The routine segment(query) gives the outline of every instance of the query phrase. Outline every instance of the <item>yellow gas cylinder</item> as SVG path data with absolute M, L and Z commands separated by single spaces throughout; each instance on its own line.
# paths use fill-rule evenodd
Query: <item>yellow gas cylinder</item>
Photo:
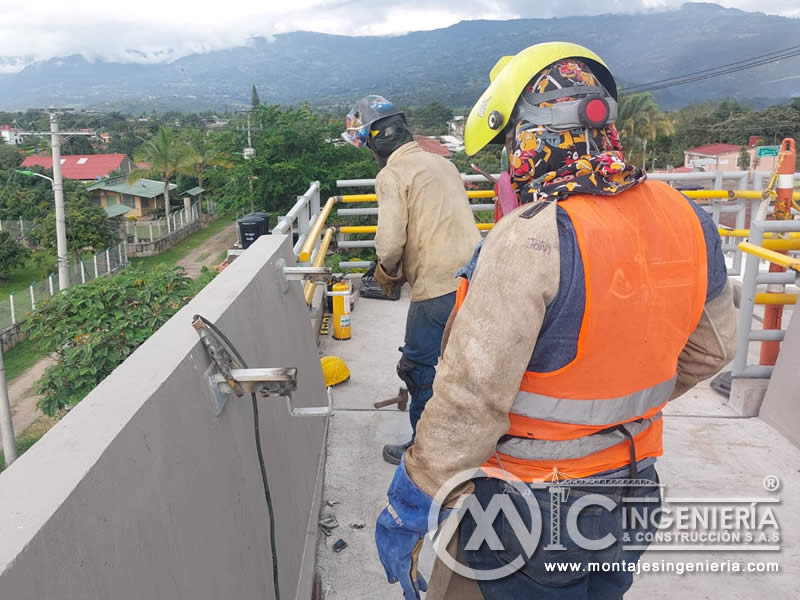
M 347 340 L 351 338 L 351 324 L 349 286 L 347 283 L 339 282 L 332 285 L 332 292 L 339 294 L 333 296 L 333 333 L 332 337 L 337 340 Z

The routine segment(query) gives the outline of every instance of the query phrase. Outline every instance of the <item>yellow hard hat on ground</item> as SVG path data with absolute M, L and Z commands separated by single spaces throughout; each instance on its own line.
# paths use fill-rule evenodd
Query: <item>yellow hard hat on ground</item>
M 330 387 L 347 381 L 350 377 L 350 373 L 349 369 L 345 363 L 341 358 L 334 356 L 323 356 L 320 360 L 326 386 Z
M 528 83 L 538 72 L 557 61 L 569 58 L 578 58 L 585 61 L 610 95 L 616 100 L 617 96 L 616 84 L 607 66 L 599 56 L 586 48 L 576 44 L 565 42 L 548 42 L 531 46 L 513 56 L 505 56 L 500 58 L 490 73 L 490 84 L 470 112 L 465 127 L 465 150 L 468 155 L 474 155 L 489 143 L 504 143 L 503 134 L 510 121 L 517 101 Z

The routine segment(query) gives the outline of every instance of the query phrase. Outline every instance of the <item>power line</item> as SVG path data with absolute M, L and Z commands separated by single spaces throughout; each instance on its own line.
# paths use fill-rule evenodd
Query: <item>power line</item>
M 632 86 L 627 89 L 632 90 L 641 87 L 646 87 L 688 77 L 706 73 L 742 64 L 769 57 L 773 57 L 773 55 L 800 50 L 800 45 L 796 45 L 785 49 L 779 50 L 729 63 L 712 67 L 682 75 Z
M 772 63 L 781 60 L 800 56 L 800 45 L 768 54 L 755 57 L 683 75 L 629 87 L 623 91 L 630 93 L 640 93 L 658 90 L 717 77 Z

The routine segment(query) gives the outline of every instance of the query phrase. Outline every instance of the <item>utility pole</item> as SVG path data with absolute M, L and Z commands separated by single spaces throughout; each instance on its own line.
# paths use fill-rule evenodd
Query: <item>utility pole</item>
M 0 431 L 3 441 L 3 448 L 6 468 L 17 459 L 17 455 L 16 440 L 13 428 L 12 413 L 9 400 L 3 357 L 2 347 L 0 344 Z
M 61 148 L 62 138 L 67 138 L 75 136 L 93 136 L 96 132 L 63 132 L 59 130 L 58 116 L 66 109 L 51 108 L 47 109 L 49 114 L 50 126 L 50 132 L 22 132 L 18 135 L 30 135 L 42 137 L 49 135 L 51 139 L 51 151 L 53 162 L 53 176 L 52 187 L 54 192 L 56 225 L 58 274 L 59 280 L 59 290 L 64 291 L 70 287 L 69 277 L 65 222 L 65 210 L 63 188 L 63 181 L 61 165 Z
M 58 114 L 52 109 L 49 113 L 51 137 L 51 150 L 53 161 L 53 187 L 55 199 L 55 209 L 59 290 L 63 291 L 69 288 L 69 278 L 65 222 L 65 212 L 61 163 L 61 138 L 59 134 Z
M 243 157 L 246 161 L 252 159 L 255 155 L 255 150 L 252 146 L 251 110 L 249 109 L 245 111 L 236 111 L 239 112 L 245 112 L 247 119 L 247 147 L 243 149 Z M 253 174 L 253 169 L 252 165 L 249 169 L 248 179 L 250 200 L 250 211 L 254 213 Z
M 252 169 L 251 167 L 248 180 L 249 184 L 250 208 L 250 212 L 253 213 L 254 209 L 253 181 Z M 249 150 L 252 151 L 251 122 L 251 112 L 247 110 L 247 128 L 248 144 L 245 153 Z M 246 159 L 247 158 L 247 154 L 245 154 Z

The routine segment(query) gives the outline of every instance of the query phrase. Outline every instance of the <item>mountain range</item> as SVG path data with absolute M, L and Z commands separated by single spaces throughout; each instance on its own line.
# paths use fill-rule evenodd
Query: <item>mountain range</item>
M 17 73 L 0 75 L 0 108 L 17 110 L 52 105 L 127 111 L 233 109 L 249 104 L 251 84 L 256 84 L 262 102 L 289 104 L 306 101 L 319 108 L 338 109 L 366 93 L 380 93 L 402 104 L 420 104 L 435 100 L 454 107 L 470 107 L 488 83 L 488 72 L 500 56 L 514 53 L 536 42 L 566 40 L 585 45 L 604 57 L 623 86 L 647 83 L 726 64 L 796 45 L 800 35 L 800 19 L 727 9 L 714 4 L 692 3 L 675 10 L 649 13 L 499 21 L 465 21 L 443 29 L 383 37 L 350 37 L 308 32 L 279 34 L 270 39 L 254 38 L 245 46 L 189 56 L 164 64 L 129 64 L 87 60 L 78 55 L 32 63 Z M 800 55 L 771 64 L 656 92 L 661 108 L 675 108 L 700 101 L 733 97 L 759 107 L 800 95 Z

